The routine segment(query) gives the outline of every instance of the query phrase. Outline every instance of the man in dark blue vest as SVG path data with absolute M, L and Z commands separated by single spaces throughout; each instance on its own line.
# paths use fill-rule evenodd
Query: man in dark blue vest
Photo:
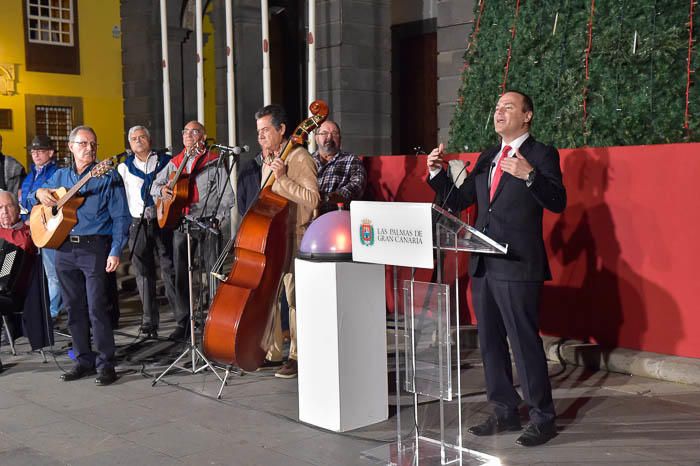
M 132 153 L 117 168 L 123 180 L 129 209 L 132 219 L 129 232 L 129 244 L 136 273 L 136 283 L 143 306 L 143 316 L 140 331 L 147 337 L 156 338 L 160 320 L 156 291 L 156 254 L 160 265 L 161 277 L 165 287 L 165 292 L 172 309 L 175 309 L 176 300 L 172 251 L 172 231 L 159 229 L 154 202 L 150 193 L 150 189 L 154 179 L 170 160 L 170 156 L 165 153 L 157 153 L 151 149 L 150 131 L 143 126 L 133 126 L 127 134 Z

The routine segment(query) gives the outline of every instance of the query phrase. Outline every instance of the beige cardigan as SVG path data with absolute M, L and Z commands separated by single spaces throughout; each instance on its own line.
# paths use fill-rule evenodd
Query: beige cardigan
M 317 168 L 312 158 L 304 147 L 298 146 L 291 151 L 285 161 L 287 168 L 286 174 L 276 180 L 271 188 L 273 192 L 282 196 L 289 200 L 290 214 L 290 231 L 296 232 L 293 244 L 293 257 L 295 256 L 306 229 L 313 219 L 320 199 L 317 181 Z

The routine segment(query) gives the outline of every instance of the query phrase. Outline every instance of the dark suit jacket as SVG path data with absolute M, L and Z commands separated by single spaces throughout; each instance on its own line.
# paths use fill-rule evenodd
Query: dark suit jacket
M 508 244 L 508 254 L 504 256 L 472 253 L 469 267 L 470 275 L 474 275 L 481 264 L 491 277 L 499 280 L 522 281 L 542 281 L 552 279 L 545 250 L 542 229 L 543 208 L 556 213 L 562 212 L 566 205 L 566 192 L 562 182 L 558 151 L 553 147 L 537 142 L 531 135 L 518 150 L 537 171 L 533 184 L 528 188 L 525 181 L 503 173 L 492 203 L 489 199 L 488 176 L 493 159 L 500 149 L 500 145 L 492 147 L 481 153 L 472 172 L 458 189 L 453 190 L 445 205 L 454 211 L 459 211 L 476 202 L 478 210 L 475 228 L 483 232 L 495 241 Z M 427 182 L 438 193 L 446 193 L 450 188 L 450 181 L 444 170 Z
M 237 191 L 237 205 L 239 214 L 243 217 L 252 203 L 257 199 L 260 190 L 262 167 L 262 157 L 260 153 L 257 156 L 242 163 L 238 172 Z

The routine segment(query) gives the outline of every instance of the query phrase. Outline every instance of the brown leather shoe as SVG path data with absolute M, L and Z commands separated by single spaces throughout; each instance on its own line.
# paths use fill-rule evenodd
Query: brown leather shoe
M 294 378 L 298 376 L 298 370 L 297 361 L 293 359 L 288 359 L 280 369 L 275 373 L 275 377 L 287 379 Z

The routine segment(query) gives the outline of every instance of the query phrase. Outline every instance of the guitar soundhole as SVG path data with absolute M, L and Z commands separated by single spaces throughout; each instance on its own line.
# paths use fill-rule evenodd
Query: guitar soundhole
M 52 206 L 51 210 L 52 216 L 56 216 L 58 213 L 58 207 L 56 206 Z

